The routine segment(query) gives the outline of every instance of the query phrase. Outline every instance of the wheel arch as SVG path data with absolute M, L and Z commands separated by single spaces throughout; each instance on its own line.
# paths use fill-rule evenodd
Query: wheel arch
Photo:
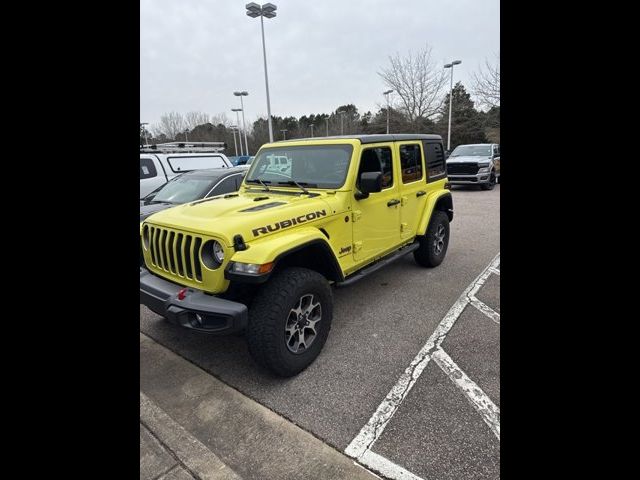
M 453 201 L 451 193 L 445 190 L 434 194 L 428 197 L 423 216 L 420 223 L 416 235 L 421 236 L 425 234 L 434 211 L 442 211 L 446 213 L 450 222 L 453 220 Z

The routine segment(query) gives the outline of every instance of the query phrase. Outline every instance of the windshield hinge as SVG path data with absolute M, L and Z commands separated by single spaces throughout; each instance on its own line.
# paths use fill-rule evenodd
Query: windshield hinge
M 354 223 L 360 220 L 362 211 L 358 210 L 354 210 L 352 213 L 352 220 Z

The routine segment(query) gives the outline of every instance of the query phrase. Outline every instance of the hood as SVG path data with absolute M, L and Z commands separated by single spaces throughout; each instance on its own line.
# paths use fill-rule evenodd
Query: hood
M 148 218 L 151 215 L 157 212 L 176 206 L 169 203 L 161 203 L 145 205 L 141 201 L 140 210 L 140 222 L 142 222 Z
M 455 157 L 450 157 L 445 161 L 448 163 L 472 163 L 487 162 L 491 160 L 491 157 L 487 156 L 457 156 Z
M 267 236 L 300 223 L 313 223 L 315 219 L 331 215 L 333 211 L 326 199 L 327 193 L 322 192 L 315 196 L 301 195 L 294 191 L 273 190 L 268 192 L 247 192 L 205 199 L 170 208 L 157 213 L 151 218 L 149 223 L 203 235 L 220 237 L 228 246 L 232 245 L 234 236 L 240 234 L 247 243 Z

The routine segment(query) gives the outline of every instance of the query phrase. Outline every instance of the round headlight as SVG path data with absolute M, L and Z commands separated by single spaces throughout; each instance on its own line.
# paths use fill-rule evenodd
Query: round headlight
M 224 260 L 224 251 L 220 243 L 216 241 L 213 241 L 213 254 L 216 261 L 221 264 Z
M 221 244 L 214 240 L 210 240 L 203 245 L 200 255 L 203 263 L 206 267 L 213 270 L 219 268 L 223 262 L 224 258 L 224 250 Z

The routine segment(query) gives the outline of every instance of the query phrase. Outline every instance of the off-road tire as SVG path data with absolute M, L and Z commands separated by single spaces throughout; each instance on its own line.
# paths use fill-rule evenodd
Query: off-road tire
M 488 183 L 484 183 L 480 185 L 481 189 L 485 191 L 489 190 L 493 190 L 496 184 L 496 178 L 495 173 L 493 170 L 490 175 L 489 181 Z
M 445 257 L 448 246 L 450 229 L 448 217 L 446 213 L 440 210 L 435 210 L 432 214 L 429 226 L 424 236 L 417 237 L 420 243 L 420 247 L 413 252 L 414 258 L 417 263 L 424 267 L 435 267 L 441 264 Z M 439 243 L 439 234 L 444 230 L 444 238 L 439 251 L 437 247 Z
M 310 365 L 319 354 L 328 336 L 331 327 L 333 304 L 331 287 L 322 275 L 312 270 L 298 267 L 290 267 L 274 274 L 255 296 L 249 310 L 249 323 L 246 334 L 247 341 L 250 353 L 256 362 L 279 376 L 288 377 L 298 374 Z M 291 309 L 295 307 L 300 298 L 308 294 L 313 294 L 321 306 L 321 319 L 318 323 L 317 334 L 310 346 L 301 353 L 294 354 L 288 349 L 285 339 L 285 328 Z

